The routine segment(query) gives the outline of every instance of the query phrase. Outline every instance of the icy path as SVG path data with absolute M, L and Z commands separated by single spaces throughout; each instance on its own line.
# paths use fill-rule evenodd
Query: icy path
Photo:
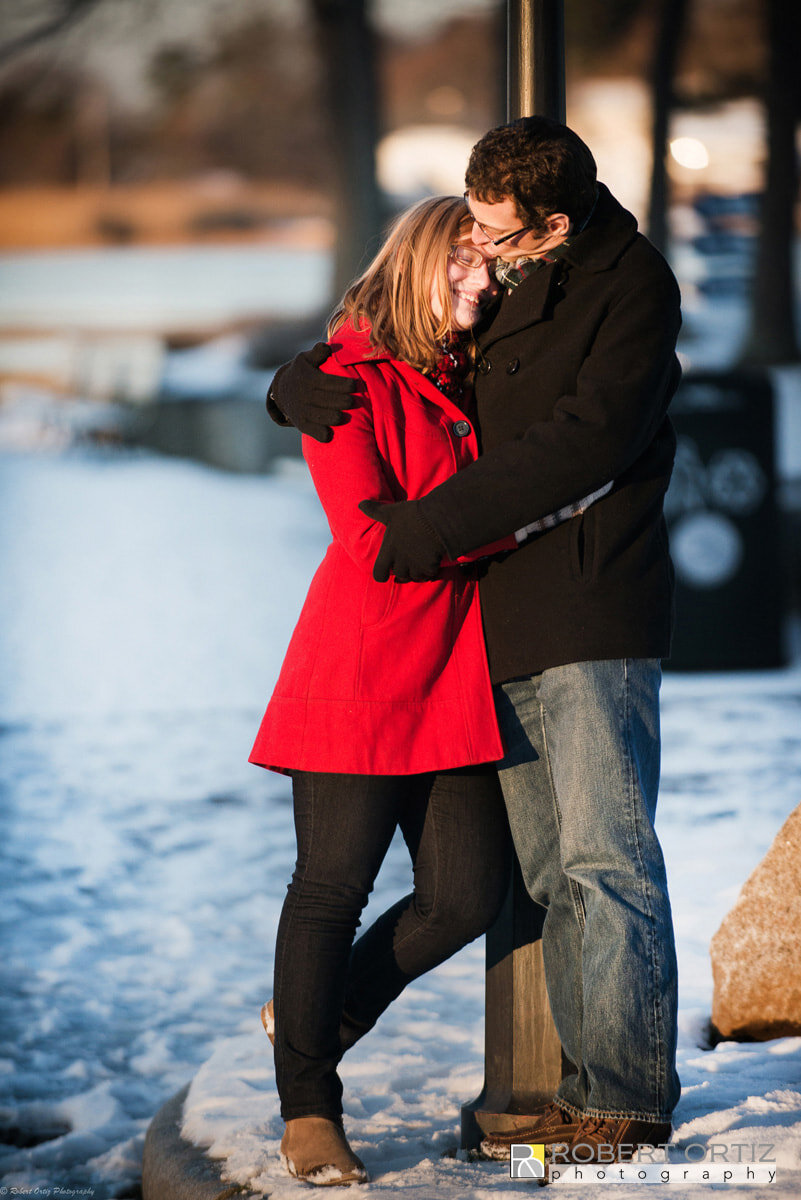
M 247 753 L 307 584 L 327 540 L 326 526 L 304 477 L 241 478 L 143 454 L 73 454 L 57 458 L 0 459 L 0 837 L 3 938 L 0 1063 L 0 1174 L 9 1189 L 93 1189 L 95 1199 L 136 1197 L 144 1129 L 159 1105 L 194 1076 L 188 1128 L 223 1155 L 235 1177 L 262 1182 L 276 1200 L 310 1193 L 277 1170 L 274 1154 L 280 1128 L 267 1044 L 258 1024 L 258 1007 L 268 993 L 275 922 L 293 860 L 288 788 L 282 780 L 246 765 Z M 696 1043 L 710 1006 L 709 938 L 801 791 L 801 669 L 754 676 L 668 678 L 665 687 L 665 778 L 659 821 L 671 873 L 682 973 L 682 1097 L 677 1136 L 684 1141 L 777 1142 L 779 1184 L 747 1195 L 801 1195 L 801 1039 L 701 1051 Z M 455 1143 L 459 1104 L 477 1094 L 481 1086 L 483 951 L 477 944 L 410 989 L 345 1066 L 349 1124 L 375 1176 L 369 1191 L 399 1200 L 529 1194 L 494 1164 L 475 1165 L 439 1156 Z M 393 846 L 373 900 L 382 906 L 406 889 L 408 867 L 402 845 Z M 654 1188 L 659 1200 L 678 1189 Z M 708 1195 L 700 1186 L 681 1195 Z

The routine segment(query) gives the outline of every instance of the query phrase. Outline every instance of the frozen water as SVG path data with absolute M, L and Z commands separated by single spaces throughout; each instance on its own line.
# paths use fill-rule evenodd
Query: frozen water
M 276 1157 L 280 1126 L 268 1043 L 259 1024 L 259 1006 L 269 994 L 275 924 L 294 856 L 288 782 L 246 764 L 247 755 L 313 569 L 328 539 L 326 524 L 303 473 L 244 478 L 141 453 L 73 451 L 59 456 L 6 456 L 0 460 L 0 837 L 3 938 L 0 1049 L 0 1128 L 6 1131 L 0 1171 L 8 1188 L 93 1188 L 95 1197 L 136 1197 L 144 1132 L 157 1107 L 193 1077 L 186 1132 L 227 1160 L 226 1171 L 282 1200 L 306 1189 L 283 1174 Z M 667 677 L 664 690 L 665 764 L 660 824 L 671 876 L 681 967 L 681 1070 L 684 1088 L 675 1137 L 681 1142 L 775 1142 L 779 1177 L 769 1194 L 791 1198 L 801 1193 L 801 1040 L 702 1050 L 711 1001 L 708 940 L 801 793 L 801 667 L 743 676 Z M 344 1064 L 348 1126 L 375 1179 L 370 1189 L 395 1198 L 523 1196 L 502 1166 L 440 1157 L 456 1144 L 459 1105 L 480 1091 L 482 1069 L 483 950 L 477 943 L 411 988 Z M 385 905 L 407 887 L 408 865 L 402 843 L 394 844 L 370 905 Z M 693 1200 L 707 1194 L 700 1184 L 681 1190 Z
M 279 313 L 283 316 L 304 314 L 325 298 L 330 285 L 331 257 L 317 249 L 254 244 L 246 247 L 213 245 L 108 247 L 0 254 L 0 327 L 7 329 L 102 329 L 217 328 L 227 323 Z

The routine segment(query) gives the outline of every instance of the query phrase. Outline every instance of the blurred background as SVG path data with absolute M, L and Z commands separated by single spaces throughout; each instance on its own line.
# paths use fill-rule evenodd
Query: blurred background
M 193 0 L 19 0 L 4 7 L 0 64 L 0 448 L 49 451 L 77 443 L 134 444 L 237 471 L 263 472 L 298 450 L 297 441 L 264 419 L 262 400 L 276 365 L 319 337 L 333 301 L 375 248 L 389 216 L 430 192 L 461 192 L 469 148 L 482 132 L 506 118 L 506 5 L 495 0 Z M 682 286 L 685 322 L 680 350 L 691 387 L 676 405 L 677 421 L 687 421 L 670 508 L 680 583 L 699 590 L 703 642 L 715 631 L 721 587 L 743 563 L 760 581 L 771 643 L 756 653 L 756 666 L 784 660 L 783 613 L 799 606 L 801 477 L 801 386 L 798 380 L 798 141 L 798 13 L 776 0 L 567 0 L 566 9 L 567 121 L 590 143 L 604 180 L 668 257 Z M 763 558 L 749 563 L 749 537 Z

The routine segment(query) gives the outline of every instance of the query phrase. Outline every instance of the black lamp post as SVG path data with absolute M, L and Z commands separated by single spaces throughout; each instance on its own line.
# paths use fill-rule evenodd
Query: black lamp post
M 511 121 L 520 116 L 540 115 L 565 122 L 564 0 L 507 0 L 507 119 Z
M 503 912 L 486 937 L 485 1082 L 479 1098 L 462 1107 L 462 1148 L 475 1148 L 486 1133 L 529 1125 L 533 1108 L 551 1100 L 563 1074 L 563 1055 L 547 999 L 541 945 L 541 933 L 545 910 L 530 899 L 516 865 Z M 537 114 L 565 122 L 563 0 L 507 0 L 507 119 Z

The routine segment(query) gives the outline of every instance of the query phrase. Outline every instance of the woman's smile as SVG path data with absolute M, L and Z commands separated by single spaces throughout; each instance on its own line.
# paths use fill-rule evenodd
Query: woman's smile
M 448 258 L 446 272 L 451 304 L 453 329 L 470 329 L 478 320 L 482 306 L 498 291 L 498 286 L 489 271 L 489 260 L 484 257 L 477 264 L 471 265 L 461 261 L 451 253 Z M 435 316 L 440 317 L 442 313 L 442 307 L 439 301 L 438 290 L 435 282 L 432 286 L 432 306 Z M 475 248 L 466 243 L 464 248 L 476 253 Z M 452 251 L 458 251 L 460 243 L 452 246 Z

